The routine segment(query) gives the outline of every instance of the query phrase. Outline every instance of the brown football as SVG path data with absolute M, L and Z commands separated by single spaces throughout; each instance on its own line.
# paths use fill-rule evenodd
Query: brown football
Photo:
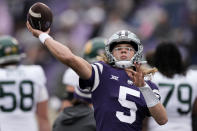
M 32 27 L 35 29 L 41 30 L 45 32 L 46 31 L 50 28 L 51 24 L 52 24 L 53 16 L 51 9 L 45 4 L 40 2 L 38 2 L 36 3 L 31 6 L 27 15 L 27 19 Z

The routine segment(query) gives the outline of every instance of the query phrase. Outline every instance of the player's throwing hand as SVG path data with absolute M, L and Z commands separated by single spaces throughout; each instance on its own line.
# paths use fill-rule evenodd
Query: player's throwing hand
M 40 31 L 42 30 L 33 29 L 27 20 L 26 25 L 28 29 L 35 37 L 39 37 L 40 34 L 45 32 Z M 50 30 L 50 28 L 44 33 L 46 33 L 49 34 Z

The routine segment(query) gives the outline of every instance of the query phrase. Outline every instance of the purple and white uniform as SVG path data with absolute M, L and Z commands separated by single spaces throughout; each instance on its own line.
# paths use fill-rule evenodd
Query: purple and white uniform
M 97 127 L 97 131 L 140 131 L 142 128 L 142 122 L 145 116 L 150 116 L 150 114 L 146 104 L 143 96 L 138 87 L 136 87 L 130 79 L 127 74 L 123 69 L 115 68 L 103 62 L 100 62 L 92 64 L 92 77 L 88 80 L 84 80 L 80 79 L 79 83 L 81 89 L 85 90 L 89 89 L 92 93 L 92 101 L 94 108 L 95 112 L 95 116 Z M 155 91 L 153 92 L 158 92 L 157 86 L 150 81 L 146 81 L 149 86 Z

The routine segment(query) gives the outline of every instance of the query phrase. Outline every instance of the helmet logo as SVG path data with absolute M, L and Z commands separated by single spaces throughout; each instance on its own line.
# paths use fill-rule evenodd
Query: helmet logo
M 7 47 L 5 50 L 5 55 L 9 55 L 12 51 L 12 48 L 11 47 Z
M 4 51 L 5 55 L 9 55 L 13 53 L 17 53 L 17 51 L 18 51 L 16 47 L 6 47 L 5 49 L 5 53 Z
M 86 54 L 90 54 L 90 53 L 92 49 L 92 44 L 93 43 L 89 42 L 85 45 L 85 49 L 84 53 Z
M 19 52 L 18 41 L 14 38 L 10 36 L 1 36 L 0 39 L 0 65 L 2 64 L 6 64 L 12 62 L 19 62 L 21 58 L 25 57 L 25 55 L 24 54 Z
M 16 47 L 12 47 L 12 51 L 13 53 L 17 53 L 18 49 Z
M 125 30 L 118 32 L 119 37 L 123 36 L 127 36 L 128 37 L 129 32 L 127 31 L 123 31 Z
M 125 30 L 118 32 L 117 34 L 119 37 L 119 39 L 124 39 L 128 38 L 129 32 L 127 31 L 123 31 Z

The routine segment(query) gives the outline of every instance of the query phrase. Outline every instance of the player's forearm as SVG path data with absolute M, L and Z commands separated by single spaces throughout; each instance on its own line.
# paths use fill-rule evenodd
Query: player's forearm
M 46 46 L 53 55 L 60 61 L 66 65 L 70 67 L 74 70 L 76 71 L 76 72 L 81 78 L 86 79 L 90 78 L 92 72 L 92 68 L 90 64 L 88 62 L 81 58 L 73 54 L 70 49 L 66 46 L 65 46 L 57 41 L 52 39 L 48 34 L 50 30 L 50 28 L 47 32 L 43 32 L 39 30 L 37 30 L 32 28 L 28 21 L 27 21 L 26 25 L 29 31 L 36 37 L 41 41 L 41 43 L 45 44 Z
M 149 110 L 152 116 L 159 125 L 163 125 L 167 123 L 168 120 L 166 111 L 162 104 L 160 103 L 158 103 L 158 104 L 152 107 L 149 107 Z
M 45 45 L 54 56 L 59 60 L 65 64 L 68 65 L 71 60 L 72 60 L 74 56 L 73 54 L 68 47 L 67 47 L 55 40 L 51 38 L 47 38 L 44 43 Z
M 46 39 L 44 43 L 52 54 L 59 60 L 66 65 L 72 68 L 81 78 L 86 79 L 90 78 L 92 70 L 91 66 L 88 62 L 81 58 L 75 55 L 71 52 L 69 48 L 63 45 L 57 41 L 50 38 Z
M 39 131 L 51 131 L 51 129 L 50 124 L 48 119 L 39 119 Z
M 48 100 L 44 100 L 46 101 L 39 102 L 37 105 L 37 113 L 36 111 L 39 128 L 39 131 L 51 131 L 49 120 L 48 115 Z
M 146 86 L 142 87 L 139 88 L 144 97 L 145 101 L 146 101 L 147 107 L 148 107 L 151 114 L 157 123 L 161 125 L 165 124 L 168 120 L 165 108 L 163 106 L 160 102 L 159 99 L 153 91 L 149 86 L 150 85 L 146 84 L 144 85 Z

